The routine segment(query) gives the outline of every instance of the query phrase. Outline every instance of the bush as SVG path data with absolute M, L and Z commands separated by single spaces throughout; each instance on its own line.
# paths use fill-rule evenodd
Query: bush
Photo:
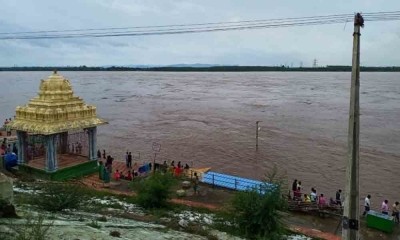
M 143 180 L 139 182 L 135 182 L 134 186 L 137 192 L 137 203 L 141 206 L 145 208 L 162 208 L 167 206 L 167 200 L 170 198 L 172 185 L 175 183 L 175 179 L 169 174 L 165 174 L 156 172 L 156 173 Z
M 98 221 L 103 222 L 107 222 L 107 218 L 104 216 L 100 216 L 102 217 L 98 217 L 97 220 Z
M 0 237 L 6 240 L 10 239 L 17 240 L 44 240 L 48 239 L 49 231 L 53 224 L 54 223 L 44 224 L 45 216 L 40 213 L 36 218 L 31 215 L 27 215 L 26 219 L 24 224 L 20 225 L 19 224 L 15 224 L 11 221 L 8 226 L 11 231 L 5 235 Z
M 14 205 L 9 202 L 8 200 L 3 200 L 5 199 L 0 198 L 0 218 L 13 218 L 18 217 L 16 213 L 16 211 Z
M 37 193 L 32 196 L 32 204 L 37 206 L 45 210 L 53 212 L 61 211 L 67 209 L 76 209 L 80 207 L 81 203 L 85 201 L 85 194 L 83 194 L 82 188 L 72 184 L 60 183 L 48 183 L 44 185 L 40 191 L 43 191 L 39 194 Z
M 268 182 L 275 183 L 275 187 L 263 194 L 260 194 L 259 190 L 254 189 L 249 191 L 239 192 L 236 193 L 233 199 L 230 210 L 227 215 L 233 229 L 239 235 L 252 239 L 280 239 L 284 233 L 285 230 L 282 221 L 282 211 L 286 209 L 287 202 L 282 193 L 281 188 L 282 184 L 272 180 Z
M 110 236 L 120 238 L 121 237 L 121 233 L 117 231 L 111 231 L 110 234 Z

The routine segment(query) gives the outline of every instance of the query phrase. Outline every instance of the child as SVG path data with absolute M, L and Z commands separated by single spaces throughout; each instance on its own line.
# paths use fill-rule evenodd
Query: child
M 120 176 L 119 170 L 116 170 L 115 174 L 114 172 L 114 178 L 117 182 L 118 180 L 119 182 Z
M 128 170 L 128 171 L 127 175 L 125 179 L 129 181 L 131 181 L 133 179 L 132 176 L 131 171 Z

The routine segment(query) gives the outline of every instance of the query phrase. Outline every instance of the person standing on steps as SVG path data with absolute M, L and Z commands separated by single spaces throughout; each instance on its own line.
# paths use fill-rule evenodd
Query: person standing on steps
M 128 169 L 128 151 L 126 151 L 125 158 L 126 166 Z
M 336 193 L 336 197 L 335 201 L 336 199 L 336 204 L 340 206 L 342 206 L 341 194 L 342 190 L 340 188 Z
M 127 162 L 128 168 L 132 168 L 132 156 L 131 152 L 129 152 L 128 157 L 128 164 Z
M 99 161 L 99 178 L 100 180 L 104 180 L 104 169 L 105 167 L 102 161 Z
M 199 178 L 197 174 L 197 172 L 195 172 L 194 175 L 194 177 L 192 181 L 193 181 L 193 185 L 194 195 L 199 195 L 199 190 L 198 192 L 199 188 L 198 190 L 199 186 L 198 187 L 199 183 Z
M 399 219 L 400 212 L 399 203 L 397 200 L 394 205 L 393 203 L 392 210 L 392 215 L 394 218 L 396 223 L 398 224 L 400 222 Z
M 293 198 L 294 200 L 295 196 L 295 192 L 297 192 L 297 180 L 296 178 L 292 184 Z
M 388 201 L 389 200 L 385 200 L 382 202 L 381 209 L 382 214 L 388 215 L 389 210 Z
M 370 210 L 370 201 L 371 195 L 367 195 L 366 199 L 365 197 L 364 205 L 365 211 L 364 209 L 363 216 L 365 216 Z
M 101 152 L 99 149 L 97 152 L 97 158 L 99 162 L 101 159 Z
M 302 187 L 301 183 L 302 185 L 301 181 L 298 181 L 297 184 L 297 188 L 301 187 L 300 188 L 301 190 Z

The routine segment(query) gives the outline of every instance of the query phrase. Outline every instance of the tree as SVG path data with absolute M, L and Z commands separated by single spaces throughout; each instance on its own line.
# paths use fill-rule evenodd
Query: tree
M 275 167 L 272 173 L 268 175 L 269 180 L 265 180 L 260 191 L 260 189 L 253 189 L 237 193 L 233 199 L 229 214 L 231 222 L 238 232 L 241 235 L 251 239 L 279 239 L 284 233 L 284 225 L 282 222 L 282 211 L 285 211 L 287 203 L 286 199 L 282 193 L 283 182 L 276 180 L 277 171 Z
M 170 197 L 171 188 L 174 184 L 175 180 L 172 175 L 168 173 L 164 174 L 159 172 L 155 172 L 155 173 L 143 180 L 134 184 L 134 186 L 137 192 L 137 203 L 145 208 L 161 208 L 167 206 L 167 201 Z

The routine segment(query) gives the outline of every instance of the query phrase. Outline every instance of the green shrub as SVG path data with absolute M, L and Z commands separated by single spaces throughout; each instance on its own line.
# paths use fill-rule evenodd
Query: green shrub
M 75 209 L 79 208 L 81 204 L 86 200 L 86 195 L 82 193 L 82 188 L 78 186 L 73 184 L 61 183 L 48 183 L 43 185 L 40 193 L 35 194 L 32 196 L 31 203 L 45 210 L 53 212 L 61 211 L 67 209 Z
M 135 182 L 133 183 L 137 193 L 137 203 L 141 206 L 145 208 L 162 208 L 167 206 L 167 202 L 170 197 L 171 193 L 171 188 L 174 184 L 176 180 L 169 174 L 165 174 L 156 172 L 156 173 L 139 182 Z
M 282 222 L 282 211 L 286 210 L 287 201 L 281 191 L 282 183 L 271 179 L 267 182 L 273 183 L 275 187 L 268 190 L 264 194 L 260 194 L 259 190 L 255 189 L 236 193 L 233 199 L 229 210 L 226 216 L 228 220 L 231 224 L 230 228 L 235 233 L 250 239 L 280 239 L 285 232 L 284 224 Z
M 117 231 L 111 231 L 109 235 L 113 237 L 121 238 L 119 237 L 121 237 L 121 233 Z

